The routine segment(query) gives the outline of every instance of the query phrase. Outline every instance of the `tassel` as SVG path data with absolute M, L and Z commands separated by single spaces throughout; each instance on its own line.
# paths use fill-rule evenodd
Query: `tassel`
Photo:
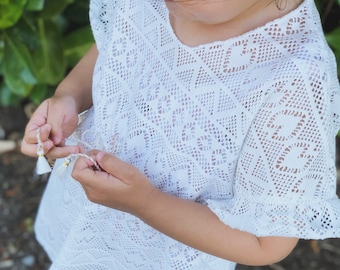
M 95 160 L 86 154 L 79 153 L 77 154 L 72 154 L 65 158 L 63 162 L 57 167 L 54 170 L 55 175 L 60 176 L 58 177 L 63 178 L 66 174 L 68 168 L 72 160 L 76 160 L 79 157 L 83 157 L 89 159 L 93 164 L 93 169 L 100 171 L 101 171 L 100 167 L 99 166 Z
M 59 176 L 60 177 L 64 177 L 67 171 L 68 167 L 71 162 L 71 157 L 66 157 L 62 163 L 62 164 L 59 165 L 54 171 L 55 175 Z
M 44 155 L 39 155 L 38 158 L 36 166 L 36 173 L 39 175 L 45 174 L 51 172 L 51 168 L 47 160 Z
M 51 172 L 52 169 L 44 155 L 44 151 L 42 145 L 42 143 L 40 137 L 40 129 L 38 129 L 37 132 L 37 142 L 38 140 L 37 147 L 37 152 L 38 158 L 36 166 L 36 173 L 39 175 L 45 174 Z

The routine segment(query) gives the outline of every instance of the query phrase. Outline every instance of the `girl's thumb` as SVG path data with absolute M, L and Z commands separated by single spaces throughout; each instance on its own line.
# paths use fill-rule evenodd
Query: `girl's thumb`
M 63 137 L 62 122 L 58 121 L 57 121 L 53 119 L 55 121 L 50 121 L 52 127 L 51 132 L 51 140 L 53 141 L 54 145 L 58 145 L 63 141 Z
M 124 169 L 124 167 L 122 163 L 119 159 L 112 155 L 103 151 L 101 151 L 96 154 L 96 158 L 95 159 L 101 168 L 108 173 L 114 176 L 119 177 L 121 173 Z

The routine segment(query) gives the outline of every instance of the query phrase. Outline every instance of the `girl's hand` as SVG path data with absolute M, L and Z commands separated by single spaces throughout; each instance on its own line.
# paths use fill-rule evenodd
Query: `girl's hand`
M 76 161 L 72 174 L 75 179 L 81 183 L 89 200 L 95 203 L 99 204 L 122 211 L 130 213 L 138 216 L 147 209 L 147 204 L 149 196 L 156 190 L 152 185 L 147 177 L 136 168 L 130 164 L 126 163 L 114 156 L 103 152 L 92 152 L 91 155 L 102 169 L 102 171 L 96 171 L 92 169 L 93 163 L 88 159 L 81 157 Z
M 80 149 L 79 146 L 65 146 L 64 141 L 68 136 L 70 136 L 77 126 L 78 120 L 78 113 L 77 113 L 74 101 L 71 97 L 61 97 L 55 96 L 44 101 L 36 110 L 32 116 L 26 127 L 21 149 L 24 154 L 31 156 L 37 156 L 37 132 L 40 128 L 40 136 L 43 146 L 44 153 L 51 158 L 58 158 L 65 157 L 72 153 L 79 153 Z

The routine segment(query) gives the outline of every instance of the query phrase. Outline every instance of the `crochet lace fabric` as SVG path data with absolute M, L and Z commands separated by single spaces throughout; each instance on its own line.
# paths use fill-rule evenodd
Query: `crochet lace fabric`
M 340 236 L 340 202 L 336 194 L 335 146 L 334 138 L 340 125 L 340 98 L 334 57 L 323 36 L 318 13 L 312 0 L 307 0 L 290 14 L 235 38 L 194 47 L 189 47 L 181 43 L 173 33 L 164 2 L 160 0 L 92 0 L 90 13 L 92 26 L 99 52 L 93 80 L 93 108 L 88 111 L 74 136 L 79 136 L 93 147 L 111 152 L 142 170 L 154 185 L 165 192 L 207 205 L 227 225 L 260 236 L 284 236 L 317 239 Z M 36 225 L 37 236 L 48 252 L 53 261 L 52 269 L 148 269 L 233 269 L 235 264 L 206 254 L 186 246 L 156 231 L 133 216 L 89 202 L 79 184 L 70 177 L 71 167 L 65 176 L 52 174 L 42 201 Z

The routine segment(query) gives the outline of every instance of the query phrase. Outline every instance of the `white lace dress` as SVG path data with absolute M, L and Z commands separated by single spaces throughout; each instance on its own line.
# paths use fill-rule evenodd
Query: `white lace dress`
M 90 13 L 92 27 L 99 51 L 93 82 L 93 108 L 88 111 L 74 136 L 97 148 L 111 152 L 142 170 L 154 185 L 165 192 L 207 205 L 227 225 L 262 237 L 271 235 L 321 239 L 340 236 L 340 201 L 336 195 L 335 136 L 340 126 L 340 98 L 334 57 L 323 36 L 317 11 L 312 0 L 305 0 L 299 8 L 281 18 L 235 38 L 194 47 L 183 45 L 175 36 L 169 23 L 168 11 L 162 0 L 92 0 Z M 70 168 L 66 175 L 62 177 L 53 171 L 43 197 L 36 222 L 37 237 L 53 260 L 52 269 L 106 270 L 121 269 L 171 269 L 222 270 L 234 269 L 235 264 L 203 253 L 180 243 L 156 231 L 134 216 L 89 202 L 79 184 L 70 177 Z

